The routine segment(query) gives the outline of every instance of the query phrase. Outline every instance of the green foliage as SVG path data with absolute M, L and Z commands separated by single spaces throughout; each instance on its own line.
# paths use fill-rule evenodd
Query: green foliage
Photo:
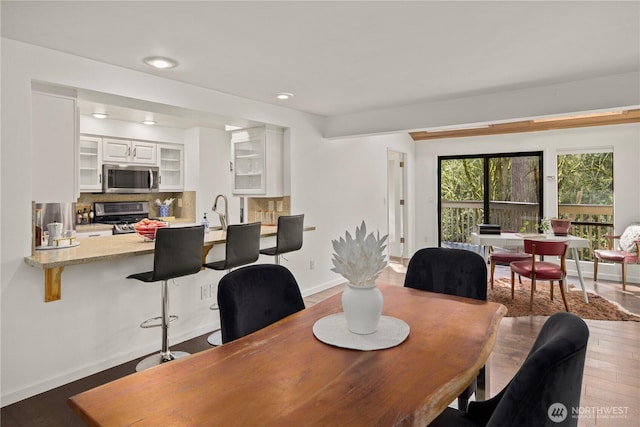
M 613 153 L 609 152 L 602 153 L 586 153 L 558 155 L 558 204 L 580 204 L 611 205 L 613 201 Z
M 537 155 L 510 157 L 490 157 L 488 162 L 490 200 L 497 202 L 520 202 L 521 211 L 515 205 L 513 211 L 503 209 L 499 210 L 492 206 L 490 222 L 502 224 L 503 228 L 529 232 L 537 232 L 545 227 L 539 227 L 539 220 L 536 208 L 538 203 L 540 170 Z M 609 152 L 597 153 L 563 154 L 558 156 L 558 204 L 613 205 L 613 154 Z M 484 157 L 472 158 L 444 159 L 440 162 L 441 172 L 441 196 L 443 201 L 454 202 L 482 202 L 484 193 Z M 443 208 L 442 223 L 442 237 L 443 241 L 466 242 L 478 223 L 483 222 L 483 209 L 478 205 L 458 203 L 458 207 L 447 209 Z
M 441 193 L 444 200 L 456 201 L 471 200 L 481 200 L 483 192 L 483 166 L 482 159 L 474 158 L 469 159 L 461 159 L 445 160 L 441 162 Z

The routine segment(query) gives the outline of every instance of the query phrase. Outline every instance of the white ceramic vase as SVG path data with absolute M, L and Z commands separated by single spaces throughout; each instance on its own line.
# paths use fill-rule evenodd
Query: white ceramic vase
M 342 305 L 345 315 L 348 329 L 353 333 L 362 335 L 376 333 L 382 312 L 383 302 L 383 296 L 379 289 L 373 284 L 366 286 L 356 286 L 349 284 L 342 295 Z

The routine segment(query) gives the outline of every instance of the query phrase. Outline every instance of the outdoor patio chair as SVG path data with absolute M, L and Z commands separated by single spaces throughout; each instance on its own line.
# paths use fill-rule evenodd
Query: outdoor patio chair
M 633 223 L 626 228 L 622 235 L 604 235 L 608 242 L 608 249 L 602 249 L 594 250 L 594 262 L 593 266 L 594 274 L 594 281 L 597 281 L 598 269 L 599 261 L 607 261 L 615 263 L 620 263 L 622 266 L 622 288 L 624 292 L 626 289 L 627 264 L 638 264 L 640 261 L 639 255 L 640 243 L 640 223 Z M 617 249 L 613 249 L 615 240 L 619 241 Z

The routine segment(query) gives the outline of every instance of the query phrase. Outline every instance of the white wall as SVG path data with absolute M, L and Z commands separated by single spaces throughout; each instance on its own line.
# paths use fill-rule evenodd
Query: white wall
M 292 213 L 305 213 L 305 223 L 313 225 L 322 224 L 318 232 L 305 234 L 305 245 L 308 238 L 321 237 L 321 245 L 317 252 L 304 252 L 294 253 L 287 257 L 297 265 L 304 281 L 321 271 L 332 269 L 331 257 L 332 251 L 331 240 L 342 237 L 347 229 L 353 233 L 364 219 L 370 232 L 379 230 L 381 235 L 387 234 L 388 230 L 386 198 L 387 198 L 387 148 L 407 153 L 408 173 L 412 177 L 414 143 L 407 133 L 394 135 L 384 135 L 322 142 L 318 144 L 308 141 L 298 141 L 293 135 L 292 154 Z M 316 272 L 308 271 L 308 260 L 315 261 Z M 413 181 L 411 178 L 408 190 L 410 204 L 413 192 Z M 321 290 L 326 283 L 319 283 L 315 290 Z M 410 215 L 410 225 L 414 215 Z M 336 276 L 337 282 L 343 281 Z
M 388 147 L 408 153 L 410 165 L 414 143 L 406 134 L 382 136 L 340 141 L 326 141 L 321 135 L 323 119 L 288 109 L 243 99 L 10 40 L 2 39 L 2 164 L 1 245 L 2 307 L 1 320 L 2 406 L 157 350 L 161 336 L 154 330 L 142 330 L 137 326 L 143 320 L 158 313 L 160 296 L 158 287 L 125 279 L 128 274 L 150 269 L 152 256 L 142 256 L 124 260 L 66 267 L 62 275 L 62 300 L 44 304 L 44 271 L 26 265 L 23 258 L 30 255 L 31 219 L 31 124 L 30 104 L 32 80 L 145 100 L 272 124 L 288 129 L 287 153 L 290 158 L 292 212 L 305 214 L 305 224 L 316 226 L 317 231 L 305 233 L 303 249 L 288 255 L 285 264 L 295 275 L 305 296 L 343 281 L 331 271 L 331 241 L 366 220 L 370 229 L 386 233 L 386 155 Z M 223 131 L 195 128 L 161 137 L 171 143 L 184 137 L 186 166 L 185 189 L 197 191 L 197 214 L 210 210 L 214 194 L 230 194 L 231 180 L 228 170 L 229 149 Z M 176 280 L 177 286 L 171 286 L 172 311 L 181 317 L 171 328 L 170 341 L 174 343 L 208 332 L 217 327 L 218 319 L 208 308 L 212 300 L 200 300 L 200 286 L 218 282 L 221 272 L 204 271 L 196 275 Z M 83 126 L 82 132 L 102 133 L 105 125 L 89 120 Z M 229 197 L 231 221 L 240 215 L 237 198 Z M 155 140 L 158 135 L 136 133 L 135 138 Z M 132 129 L 120 122 L 117 127 L 124 137 Z M 220 246 L 209 254 L 210 259 L 222 258 Z M 136 127 L 133 132 L 150 132 L 147 128 Z M 272 262 L 272 258 L 264 257 L 260 262 Z M 315 268 L 310 270 L 310 261 L 315 261 Z
M 155 285 L 144 285 L 125 279 L 128 274 L 148 270 L 153 262 L 149 255 L 124 260 L 66 267 L 62 275 L 62 300 L 44 304 L 44 271 L 26 265 L 23 258 L 30 255 L 32 183 L 31 102 L 31 82 L 36 81 L 139 99 L 295 128 L 295 140 L 307 146 L 321 146 L 321 118 L 268 104 L 258 103 L 142 73 L 120 68 L 2 38 L 2 129 L 1 278 L 1 340 L 2 406 L 159 349 L 160 337 L 156 330 L 141 330 L 138 326 L 141 321 L 158 313 L 160 293 Z M 175 281 L 180 285 L 171 287 L 173 311 L 181 320 L 172 325 L 170 337 L 172 344 L 210 331 L 217 326 L 217 318 L 208 308 L 212 301 L 200 301 L 200 286 L 217 282 L 219 278 L 213 270 Z M 197 167 L 187 178 L 187 189 L 198 189 L 216 169 L 216 161 L 202 156 L 209 148 L 186 138 L 186 160 Z M 308 233 L 299 256 L 319 258 L 316 252 L 327 250 L 326 239 L 320 232 Z M 317 268 L 312 275 L 306 274 L 300 283 L 303 291 L 331 281 L 336 276 L 327 269 Z M 198 212 L 209 208 L 211 195 L 225 192 L 213 179 L 211 188 L 204 188 L 198 202 Z M 308 261 L 288 263 L 296 277 L 304 276 L 298 271 L 302 266 L 308 270 Z M 204 130 L 198 137 L 215 144 L 221 137 Z M 297 209 L 306 213 L 313 208 L 300 197 L 296 203 Z M 320 231 L 326 226 L 324 217 L 309 215 Z M 326 193 L 316 193 L 314 197 L 325 200 Z M 296 173 L 306 170 L 308 165 L 301 164 Z M 298 162 L 314 162 L 314 159 L 302 159 Z M 210 257 L 219 256 L 214 249 Z
M 543 151 L 544 174 L 544 216 L 549 217 L 557 216 L 557 184 L 555 180 L 547 180 L 547 176 L 556 176 L 556 159 L 558 153 L 571 150 L 612 148 L 614 153 L 614 184 L 615 188 L 614 221 L 616 231 L 621 233 L 629 223 L 640 220 L 640 170 L 637 166 L 640 153 L 640 124 L 628 124 L 526 133 L 431 140 L 416 143 L 416 161 L 418 165 L 415 177 L 416 185 L 425 189 L 416 194 L 416 210 L 421 213 L 417 218 L 416 240 L 419 246 L 436 246 L 438 242 L 437 205 L 437 157 L 443 155 L 452 155 L 517 152 L 526 151 Z M 620 266 L 614 268 L 603 264 L 599 271 L 599 277 L 605 279 L 620 280 Z M 629 281 L 640 282 L 640 267 L 629 267 Z M 581 269 L 589 275 L 592 271 L 592 263 L 583 263 Z M 568 263 L 568 268 L 573 270 L 573 263 Z
M 127 274 L 147 270 L 153 262 L 150 255 L 123 260 L 66 267 L 62 276 L 62 300 L 49 303 L 43 303 L 44 271 L 26 265 L 24 257 L 30 255 L 32 183 L 31 178 L 31 81 L 37 81 L 100 92 L 275 125 L 289 129 L 292 213 L 305 213 L 305 224 L 317 226 L 317 231 L 305 233 L 303 249 L 290 254 L 284 264 L 292 270 L 305 296 L 341 281 L 331 270 L 331 240 L 342 236 L 365 220 L 370 230 L 386 233 L 387 213 L 386 205 L 387 148 L 407 153 L 409 208 L 410 250 L 422 245 L 423 236 L 435 237 L 435 210 L 428 197 L 435 197 L 434 156 L 441 152 L 468 152 L 491 147 L 490 139 L 474 141 L 481 145 L 471 145 L 471 140 L 415 143 L 404 133 L 328 141 L 322 137 L 326 119 L 269 104 L 261 103 L 142 73 L 2 38 L 2 85 L 1 230 L 1 398 L 4 405 L 159 349 L 160 335 L 154 330 L 141 330 L 138 326 L 141 321 L 158 313 L 160 296 L 158 287 L 126 280 Z M 197 190 L 197 213 L 208 210 L 215 194 L 230 193 L 230 180 L 218 174 L 226 166 L 218 152 L 224 144 L 221 132 L 207 129 L 190 129 L 184 132 L 187 165 L 186 188 Z M 218 282 L 219 272 L 207 271 L 176 281 L 180 286 L 171 286 L 172 310 L 181 319 L 172 326 L 170 335 L 172 344 L 213 330 L 218 321 L 208 308 L 212 300 L 200 301 L 200 286 Z M 627 170 L 638 183 L 638 140 L 624 143 L 631 146 L 618 170 Z M 539 145 L 531 134 L 515 143 L 497 137 L 499 152 L 518 144 L 518 150 Z M 624 216 L 639 218 L 637 184 L 632 192 L 636 209 Z M 231 216 L 237 216 L 234 203 L 230 203 Z M 310 270 L 310 261 L 315 261 L 315 269 Z
M 232 175 L 229 168 L 229 163 L 231 156 L 229 138 L 225 131 L 206 128 L 196 128 L 189 131 L 197 131 L 199 150 L 196 164 L 193 160 L 186 168 L 191 172 L 198 171 L 197 176 L 187 188 L 196 191 L 196 221 L 200 221 L 206 212 L 212 226 L 220 226 L 219 217 L 211 211 L 216 195 L 221 194 L 226 196 L 229 203 L 229 215 L 232 223 L 238 223 L 239 213 L 239 199 L 231 196 L 232 180 Z M 219 207 L 224 208 L 222 201 Z

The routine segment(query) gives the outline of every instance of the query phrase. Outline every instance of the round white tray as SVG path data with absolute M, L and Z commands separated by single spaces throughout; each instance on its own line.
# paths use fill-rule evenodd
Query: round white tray
M 38 250 L 54 250 L 68 248 L 76 247 L 80 245 L 80 242 L 76 241 L 75 242 L 69 245 L 51 246 L 39 246 L 34 249 Z
M 399 319 L 387 316 L 381 317 L 377 331 L 371 334 L 364 335 L 352 333 L 347 327 L 346 320 L 344 313 L 337 313 L 318 320 L 313 327 L 313 332 L 316 338 L 324 343 L 338 347 L 359 350 L 377 350 L 390 348 L 399 345 L 408 337 L 410 329 L 407 323 Z

